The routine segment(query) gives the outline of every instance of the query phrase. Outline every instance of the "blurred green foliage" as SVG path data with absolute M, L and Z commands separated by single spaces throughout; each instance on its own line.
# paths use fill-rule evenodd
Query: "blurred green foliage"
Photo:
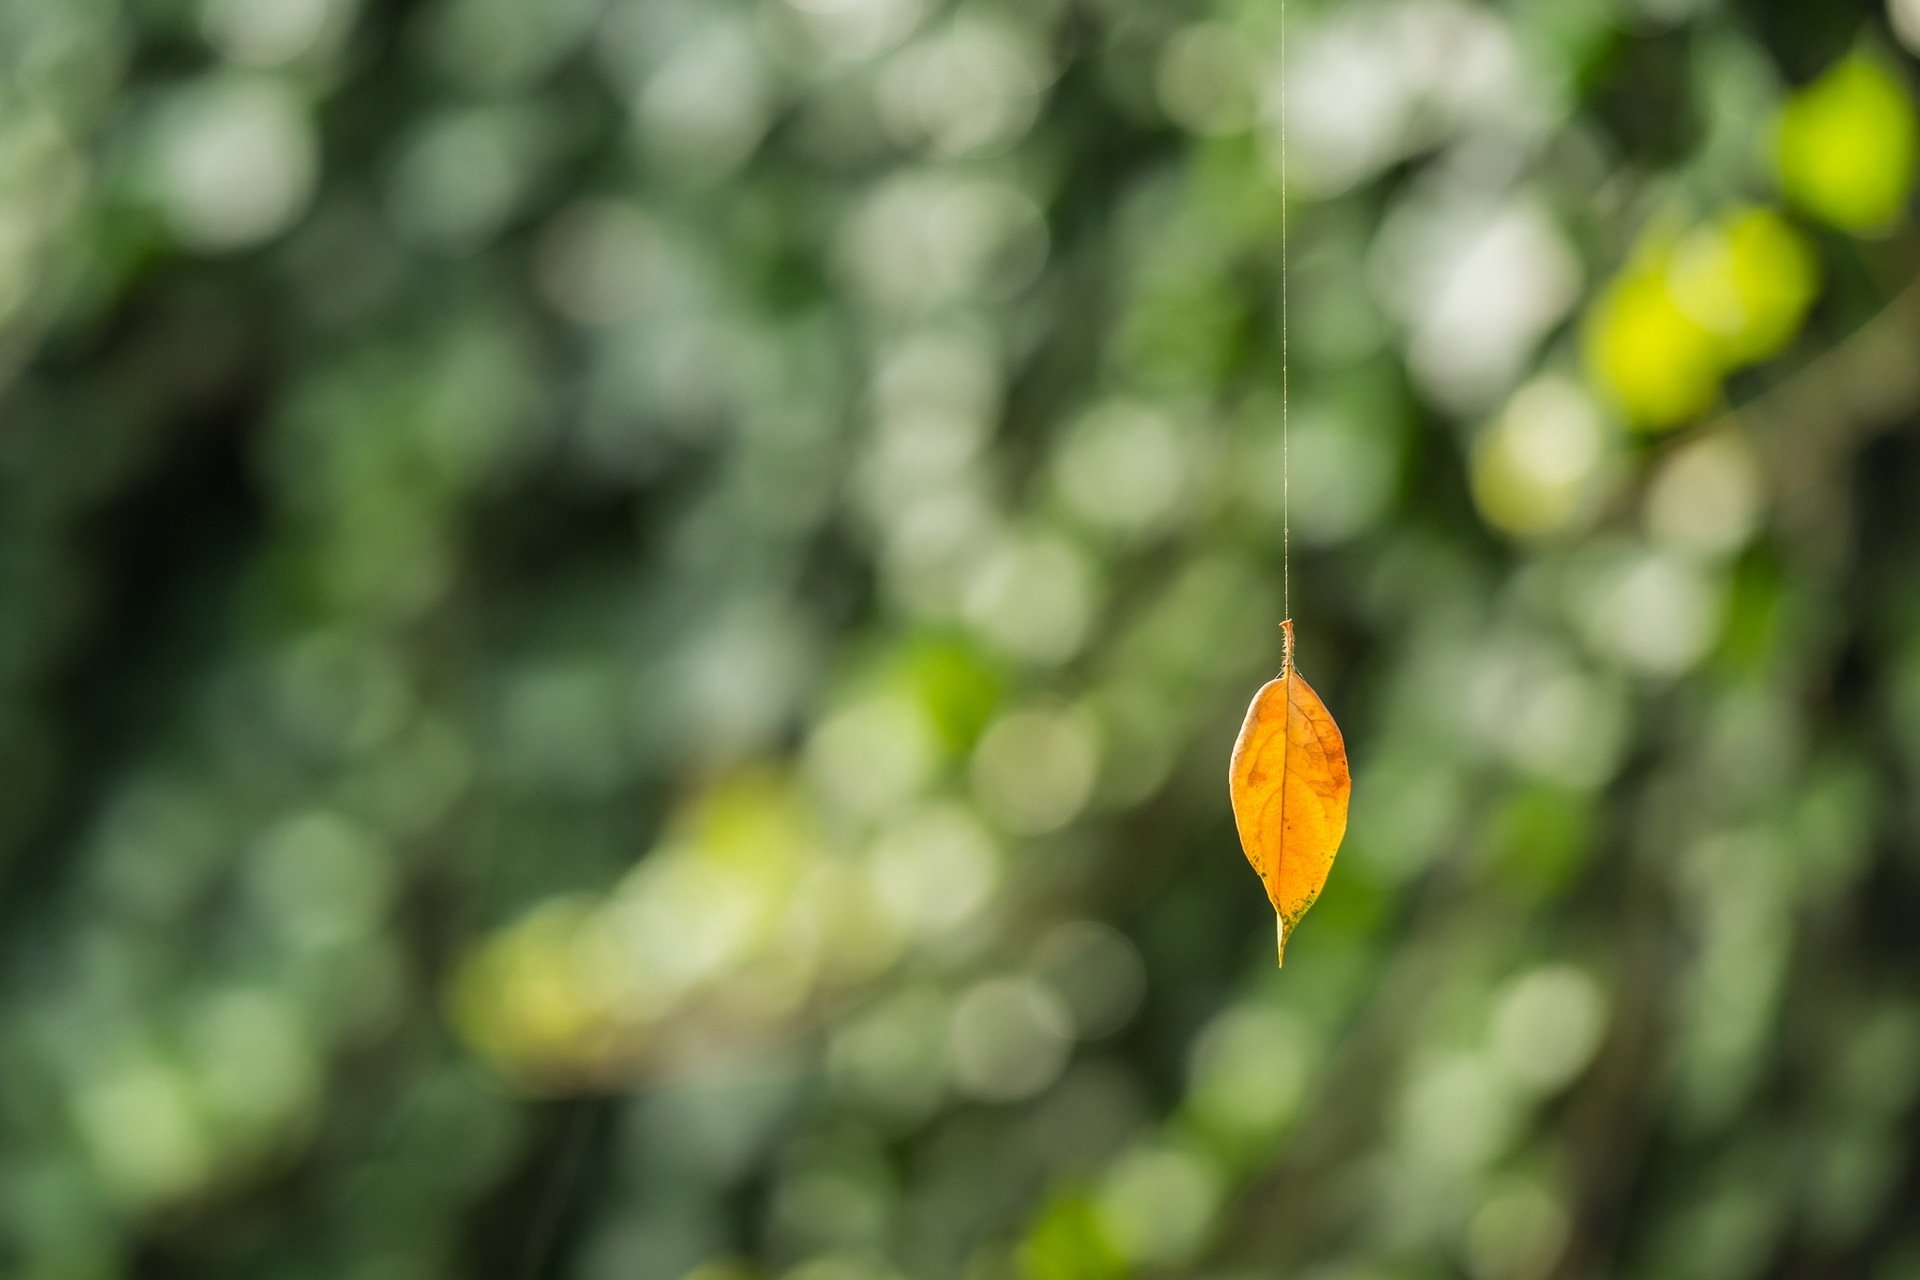
M 0 902 L 0 1273 L 21 1278 L 968 1280 L 1920 1277 L 1920 523 L 1920 241 L 1912 218 L 1920 0 L 1774 5 L 1745 0 L 1302 0 L 1274 3 L 1127 0 L 6 0 L 0 24 Z M 1234 841 L 1223 774 L 1245 700 L 1274 668 L 1289 594 L 1305 669 L 1345 727 L 1356 779 L 1347 848 L 1278 975 L 1266 904 Z

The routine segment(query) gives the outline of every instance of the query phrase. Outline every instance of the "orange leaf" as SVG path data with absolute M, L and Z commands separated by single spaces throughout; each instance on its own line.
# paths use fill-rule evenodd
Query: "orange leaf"
M 1351 783 L 1342 735 L 1322 702 L 1294 667 L 1291 620 L 1281 623 L 1285 636 L 1282 673 L 1256 693 L 1235 745 L 1229 772 L 1233 812 L 1245 855 L 1263 881 L 1277 918 L 1279 957 L 1283 962 L 1286 939 L 1321 891 L 1345 831 Z

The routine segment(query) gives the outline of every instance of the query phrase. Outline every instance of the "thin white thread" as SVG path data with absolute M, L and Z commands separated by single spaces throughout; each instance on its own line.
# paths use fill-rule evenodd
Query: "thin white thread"
M 1289 195 L 1288 172 L 1287 117 L 1286 2 L 1279 0 L 1279 54 L 1281 81 L 1279 109 L 1279 144 L 1281 201 L 1280 226 L 1282 261 L 1281 297 L 1282 369 L 1283 543 L 1283 615 L 1290 619 L 1290 484 L 1288 259 L 1288 205 Z

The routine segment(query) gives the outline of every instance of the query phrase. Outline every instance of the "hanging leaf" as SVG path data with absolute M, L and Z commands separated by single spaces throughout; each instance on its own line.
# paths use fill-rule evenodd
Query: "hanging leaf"
M 1245 855 L 1263 881 L 1277 918 L 1279 958 L 1283 962 L 1286 939 L 1321 891 L 1345 831 L 1351 783 L 1342 735 L 1320 698 L 1294 668 L 1291 620 L 1281 623 L 1285 635 L 1282 673 L 1256 693 L 1235 745 L 1229 769 L 1233 812 Z

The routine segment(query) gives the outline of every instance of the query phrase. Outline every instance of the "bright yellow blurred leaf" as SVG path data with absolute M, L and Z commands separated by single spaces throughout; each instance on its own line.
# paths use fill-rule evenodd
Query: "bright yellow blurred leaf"
M 1797 335 L 1819 286 L 1817 259 L 1800 234 L 1772 209 L 1741 207 L 1678 238 L 1663 230 L 1648 237 L 1619 276 L 1604 289 L 1589 315 L 1585 332 L 1586 360 L 1596 380 L 1635 425 L 1653 429 L 1671 427 L 1699 415 L 1711 406 L 1727 371 L 1774 355 Z
M 1900 216 L 1911 189 L 1915 168 L 1916 128 L 1913 103 L 1905 85 L 1882 61 L 1857 53 L 1841 61 L 1791 99 L 1781 111 L 1776 130 L 1776 160 L 1782 188 L 1793 201 L 1829 223 L 1855 233 L 1883 230 Z
M 1770 356 L 1786 345 L 1798 331 L 1818 287 L 1817 261 L 1802 237 L 1776 212 L 1758 208 L 1738 211 L 1715 228 L 1725 246 L 1724 268 L 1735 303 L 1734 322 L 1723 336 L 1731 363 L 1749 363 Z
M 1708 409 L 1717 393 L 1723 371 L 1721 344 L 1715 333 L 1679 303 L 1669 281 L 1670 249 L 1643 255 L 1606 288 L 1588 318 L 1585 337 L 1586 361 L 1597 379 L 1634 424 L 1655 429 L 1673 426 Z

